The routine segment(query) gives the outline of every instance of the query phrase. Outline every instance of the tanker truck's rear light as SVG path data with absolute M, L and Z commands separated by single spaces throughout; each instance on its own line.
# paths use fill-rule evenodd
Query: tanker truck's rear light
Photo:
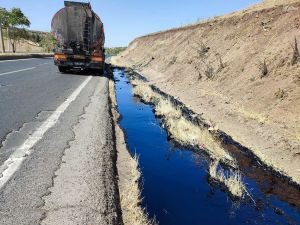
M 59 60 L 64 61 L 62 60 L 67 60 L 67 55 L 63 54 L 55 54 L 54 57 L 55 60 Z
M 92 56 L 99 57 L 103 56 L 102 55 L 102 54 L 98 52 L 94 52 L 93 51 Z
M 96 62 L 103 62 L 103 58 L 101 57 L 92 56 L 91 59 L 91 61 Z

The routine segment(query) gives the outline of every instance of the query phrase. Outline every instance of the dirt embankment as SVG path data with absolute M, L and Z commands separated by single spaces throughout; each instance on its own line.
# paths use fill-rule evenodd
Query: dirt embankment
M 127 49 L 117 57 L 113 58 L 112 63 L 122 66 L 133 67 L 148 78 L 150 82 L 169 94 L 177 97 L 194 111 L 200 114 L 214 126 L 230 135 L 237 141 L 250 149 L 267 164 L 293 178 L 296 182 L 300 183 L 300 85 L 300 59 L 298 46 L 300 45 L 300 2 L 278 5 L 281 1 L 266 1 L 265 3 L 240 12 L 217 18 L 207 22 L 140 37 L 133 41 Z
M 17 42 L 17 52 L 25 52 L 32 53 L 41 52 L 45 52 L 43 48 L 37 43 L 27 40 L 22 40 L 19 42 Z M 12 48 L 10 44 L 8 39 L 4 38 L 4 43 L 6 52 L 8 53 L 12 53 Z M 1 43 L 0 46 L 1 48 Z

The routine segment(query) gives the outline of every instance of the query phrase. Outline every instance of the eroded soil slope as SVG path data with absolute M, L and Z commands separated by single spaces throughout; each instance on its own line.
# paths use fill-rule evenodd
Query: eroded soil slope
M 248 10 L 217 18 L 207 22 L 140 37 L 133 41 L 126 51 L 113 59 L 112 63 L 122 66 L 133 67 L 138 70 L 154 84 L 164 91 L 177 97 L 196 112 L 203 115 L 206 120 L 233 137 L 237 141 L 249 148 L 264 161 L 276 169 L 285 173 L 300 184 L 300 59 L 296 44 L 300 47 L 300 1 L 291 1 L 292 3 L 281 5 L 282 1 L 268 1 L 263 4 L 255 6 Z

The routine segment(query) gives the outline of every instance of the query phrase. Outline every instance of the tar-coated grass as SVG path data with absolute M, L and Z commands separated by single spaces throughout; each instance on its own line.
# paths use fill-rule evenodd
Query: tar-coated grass
M 141 97 L 143 101 L 147 102 L 145 103 L 150 103 L 152 102 L 154 97 L 155 97 L 155 94 L 149 85 L 139 84 L 134 87 L 134 94 L 137 96 Z
M 221 142 L 214 137 L 207 129 L 200 127 L 192 123 L 183 117 L 181 110 L 178 106 L 174 106 L 172 102 L 168 99 L 166 99 L 161 96 L 153 91 L 150 86 L 142 83 L 140 84 L 135 81 L 135 86 L 133 90 L 135 95 L 141 97 L 143 101 L 149 103 L 153 103 L 155 106 L 155 111 L 156 115 L 163 118 L 163 126 L 168 130 L 169 134 L 172 138 L 178 142 L 183 145 L 199 147 L 207 151 L 212 158 L 221 160 L 227 163 L 231 166 L 235 167 L 235 161 L 229 153 L 221 146 Z
M 222 183 L 234 197 L 241 198 L 243 197 L 246 189 L 242 181 L 241 175 L 237 168 L 237 164 L 235 159 L 222 147 L 221 143 L 208 129 L 200 127 L 185 119 L 179 106 L 176 106 L 169 100 L 154 92 L 150 86 L 146 84 L 135 80 L 134 83 L 134 87 L 133 91 L 135 95 L 141 98 L 145 102 L 154 104 L 156 116 L 162 117 L 162 125 L 168 132 L 170 137 L 177 142 L 184 146 L 193 146 L 205 150 L 209 155 L 212 160 L 209 169 L 209 176 L 216 181 Z M 219 162 L 226 164 L 231 168 L 235 168 L 235 170 L 226 171 L 219 167 Z
M 156 224 L 154 220 L 150 220 L 144 208 L 141 207 L 141 204 L 142 200 L 139 182 L 141 175 L 141 173 L 138 166 L 138 157 L 135 155 L 133 159 L 131 159 L 130 164 L 130 168 L 132 176 L 130 180 L 126 184 L 126 185 L 120 194 L 121 198 L 121 205 L 123 214 L 123 218 L 124 224 L 131 225 L 154 225 Z
M 212 160 L 209 166 L 209 174 L 212 179 L 225 185 L 229 192 L 235 197 L 239 198 L 243 198 L 244 194 L 246 190 L 245 186 L 242 181 L 241 174 L 239 171 L 226 171 L 219 166 L 219 162 L 218 160 L 214 160 L 213 162 Z

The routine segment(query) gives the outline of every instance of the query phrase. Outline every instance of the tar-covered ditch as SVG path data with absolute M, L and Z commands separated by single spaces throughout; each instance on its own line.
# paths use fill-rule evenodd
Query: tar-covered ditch
M 269 171 L 259 167 L 254 163 L 254 159 L 245 154 L 241 154 L 240 150 L 233 146 L 228 146 L 230 152 L 237 158 L 245 184 L 249 193 L 242 200 L 232 200 L 227 192 L 218 185 L 209 181 L 208 170 L 209 158 L 201 152 L 177 147 L 168 138 L 167 132 L 161 127 L 160 119 L 155 117 L 152 106 L 143 103 L 133 96 L 132 87 L 124 70 L 114 68 L 114 77 L 116 81 L 116 93 L 118 109 L 121 116 L 120 124 L 125 134 L 128 147 L 131 154 L 137 154 L 139 158 L 139 164 L 142 174 L 141 184 L 142 190 L 143 204 L 151 218 L 155 218 L 162 225 L 187 225 L 210 224 L 300 224 L 300 197 L 299 188 L 289 185 L 287 181 L 276 176 Z

